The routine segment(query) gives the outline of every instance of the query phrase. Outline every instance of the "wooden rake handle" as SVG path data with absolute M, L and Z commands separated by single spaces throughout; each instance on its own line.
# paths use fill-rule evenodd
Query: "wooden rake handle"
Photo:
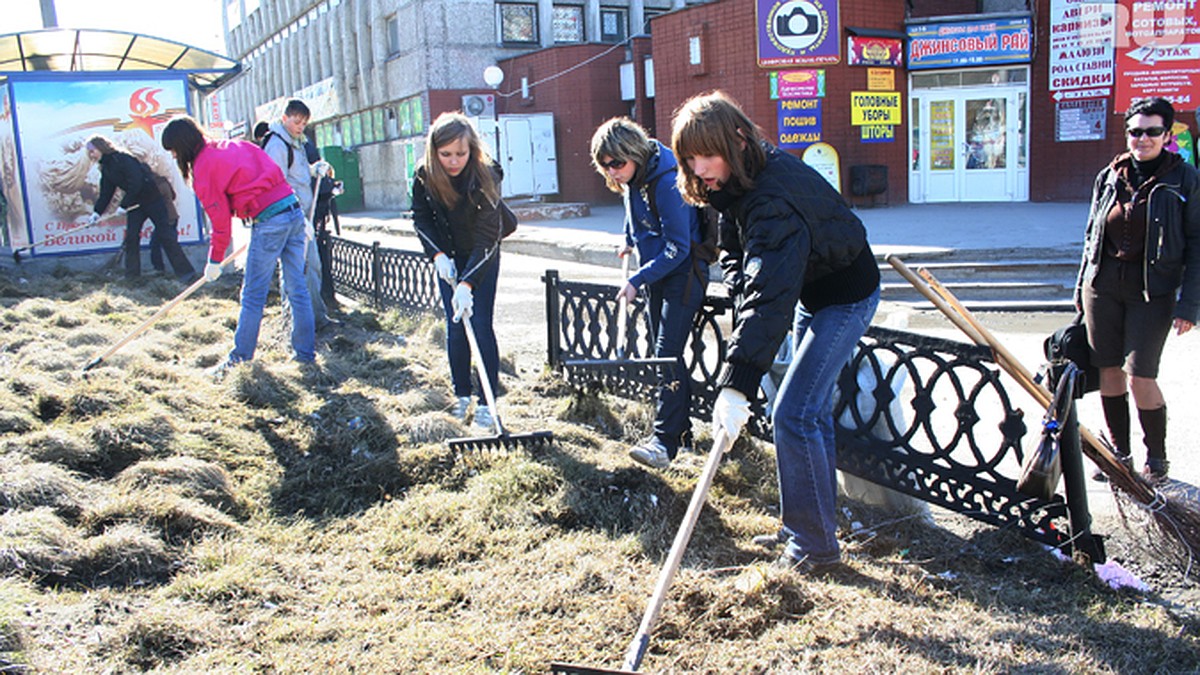
M 1053 403 L 1053 396 L 1046 387 L 1036 382 L 1033 376 L 974 316 L 960 301 L 927 270 L 921 269 L 919 277 L 898 257 L 893 254 L 886 258 L 893 268 L 929 300 L 978 345 L 990 347 L 997 364 L 1016 380 L 1018 384 L 1047 411 Z M 1078 424 L 1084 452 L 1107 473 L 1133 474 L 1083 425 Z M 1153 495 L 1134 477 L 1128 482 L 1137 486 L 1137 490 L 1145 493 L 1134 495 L 1147 498 Z
M 730 437 L 722 427 L 715 438 L 704 468 L 692 495 L 689 505 L 660 574 L 637 633 L 627 650 L 623 671 L 636 671 L 644 656 L 649 644 L 649 638 L 666 598 L 667 593 L 687 547 L 705 502 L 710 487 L 723 457 L 736 439 Z
M 463 324 L 471 354 L 485 399 L 491 411 L 496 433 L 499 436 L 503 436 L 505 431 L 502 425 L 493 390 L 486 369 L 473 327 L 469 316 L 464 316 L 461 320 Z
M 30 250 L 83 230 L 103 224 L 119 215 L 115 212 L 103 216 L 94 223 L 89 223 L 47 236 L 42 239 L 18 248 L 14 250 L 14 257 L 18 257 L 21 252 Z M 126 212 L 131 209 L 138 208 L 138 205 L 133 205 Z
M 98 365 L 150 328 L 156 322 L 165 316 L 175 307 L 198 290 L 208 282 L 206 277 L 202 276 L 179 294 L 159 308 L 155 313 L 136 327 L 116 343 L 87 363 L 81 370 L 85 373 Z M 248 249 L 248 243 L 238 249 L 221 263 L 222 269 Z

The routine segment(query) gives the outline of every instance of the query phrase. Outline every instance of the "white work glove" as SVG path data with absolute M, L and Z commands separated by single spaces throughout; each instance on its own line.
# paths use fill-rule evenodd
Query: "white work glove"
M 457 284 L 452 298 L 453 320 L 457 322 L 464 318 L 471 318 L 473 307 L 473 296 L 471 286 L 465 282 Z
M 455 262 L 448 255 L 443 252 L 439 252 L 435 257 L 433 261 L 436 269 L 437 275 L 448 284 L 452 285 L 456 282 L 457 272 Z
M 312 165 L 312 176 L 319 178 L 328 175 L 331 169 L 331 166 L 327 161 L 321 160 Z
M 126 214 L 127 210 L 126 209 L 122 207 L 118 207 L 115 212 L 116 217 L 117 216 L 121 216 Z
M 209 261 L 204 268 L 204 277 L 208 282 L 212 282 L 216 280 L 221 276 L 222 270 L 222 265 L 220 264 Z
M 98 223 L 100 219 L 100 214 L 94 212 L 88 217 L 87 224 L 88 226 L 92 226 Z
M 751 414 L 749 402 L 744 394 L 738 390 L 731 387 L 723 387 L 719 393 L 713 407 L 712 433 L 715 439 L 719 430 L 723 428 L 730 439 L 736 439 L 750 418 Z

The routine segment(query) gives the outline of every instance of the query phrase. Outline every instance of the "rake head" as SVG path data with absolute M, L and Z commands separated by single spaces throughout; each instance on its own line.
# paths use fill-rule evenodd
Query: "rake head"
M 449 448 L 460 454 L 475 453 L 493 451 L 507 451 L 516 450 L 523 447 L 529 450 L 535 450 L 550 445 L 553 441 L 553 433 L 549 431 L 538 431 L 529 433 L 513 434 L 507 432 L 489 436 L 457 438 L 448 441 Z
M 550 666 L 552 675 L 609 675 L 616 674 L 627 675 L 637 673 L 635 671 L 607 669 L 556 662 L 552 662 Z

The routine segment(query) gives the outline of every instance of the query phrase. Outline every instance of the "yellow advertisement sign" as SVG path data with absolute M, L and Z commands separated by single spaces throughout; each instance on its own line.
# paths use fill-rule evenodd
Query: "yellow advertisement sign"
M 895 90 L 895 71 L 890 68 L 868 68 L 868 89 L 872 91 L 891 91 Z
M 865 91 L 867 92 L 851 92 L 851 124 L 856 126 L 867 125 L 901 125 L 901 96 L 899 92 Z

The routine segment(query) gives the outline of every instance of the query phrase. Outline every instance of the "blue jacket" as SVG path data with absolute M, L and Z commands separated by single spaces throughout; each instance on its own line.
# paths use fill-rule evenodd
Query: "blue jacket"
M 696 208 L 684 202 L 675 181 L 677 162 L 671 151 L 655 139 L 656 152 L 649 158 L 644 169 L 644 180 L 639 184 L 629 184 L 624 194 L 625 210 L 624 231 L 627 245 L 637 247 L 641 266 L 628 281 L 636 288 L 656 283 L 675 271 L 690 269 L 692 243 L 700 241 L 698 213 Z M 654 190 L 653 202 L 655 209 L 651 210 L 649 190 Z

